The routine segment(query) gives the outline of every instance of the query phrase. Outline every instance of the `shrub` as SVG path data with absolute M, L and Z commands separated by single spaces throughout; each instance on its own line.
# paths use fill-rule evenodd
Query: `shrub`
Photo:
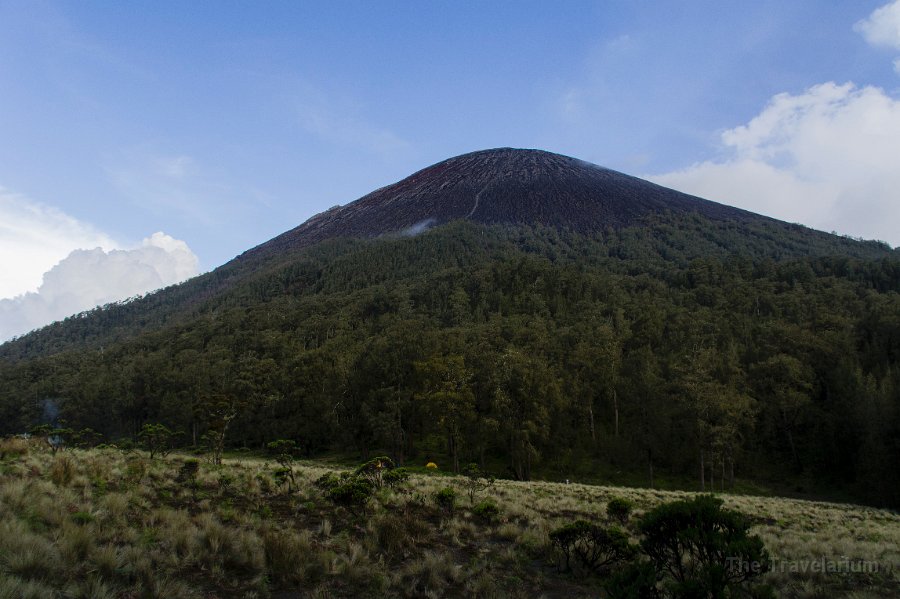
M 394 468 L 396 469 L 389 470 L 382 475 L 382 480 L 384 485 L 392 489 L 397 489 L 404 485 L 408 481 L 410 474 L 405 468 Z
M 190 457 L 183 462 L 176 477 L 176 482 L 180 484 L 188 484 L 192 486 L 196 486 L 196 481 L 199 470 L 199 460 Z
M 667 587 L 675 597 L 720 597 L 731 594 L 742 586 L 750 586 L 754 579 L 769 569 L 768 555 L 759 536 L 748 536 L 750 521 L 737 511 L 722 509 L 723 501 L 708 494 L 694 498 L 661 505 L 645 515 L 639 527 L 644 537 L 641 546 L 653 563 L 659 576 L 667 578 Z
M 295 441 L 286 439 L 279 439 L 269 443 L 268 442 L 267 447 L 270 452 L 275 454 L 275 458 L 280 466 L 273 473 L 276 483 L 280 486 L 286 485 L 288 493 L 292 491 L 296 483 L 295 475 L 293 470 L 294 456 L 297 450 L 297 445 Z
M 492 522 L 498 519 L 500 511 L 498 506 L 492 500 L 483 500 L 472 508 L 472 513 L 481 520 L 487 522 Z
M 359 477 L 347 477 L 331 488 L 327 491 L 326 496 L 328 499 L 336 504 L 348 508 L 352 513 L 357 514 L 357 510 L 366 506 L 374 491 L 374 487 L 368 479 Z
M 623 498 L 615 497 L 610 500 L 607 505 L 607 514 L 609 518 L 619 521 L 623 525 L 627 523 L 633 508 L 633 504 L 628 500 Z
M 158 455 L 165 457 L 171 451 L 174 439 L 184 433 L 174 432 L 164 425 L 159 423 L 145 423 L 138 434 L 138 439 L 142 446 L 149 454 L 150 459 L 154 459 Z
M 384 475 L 395 468 L 394 462 L 389 457 L 381 456 L 372 459 L 358 467 L 354 473 L 354 476 L 365 478 L 376 488 L 381 488 L 384 484 Z
M 637 548 L 629 542 L 628 536 L 616 527 L 604 528 L 579 519 L 578 521 L 565 525 L 549 533 L 551 544 L 562 559 L 558 565 L 565 571 L 572 571 L 573 562 L 585 571 L 598 572 L 614 565 L 633 559 L 637 552 Z
M 496 483 L 494 477 L 489 475 L 481 470 L 478 464 L 471 463 L 464 469 L 463 473 L 465 476 L 464 486 L 469 497 L 470 504 L 474 504 L 476 494 L 493 486 Z
M 628 564 L 611 574 L 604 584 L 608 599 L 655 599 L 661 596 L 656 587 L 657 580 L 656 571 L 652 563 L 645 561 L 635 561 Z
M 448 487 L 446 487 L 441 489 L 434 494 L 434 499 L 437 505 L 447 514 L 452 514 L 454 510 L 457 495 L 455 489 Z
M 339 475 L 333 472 L 328 472 L 314 481 L 313 485 L 319 489 L 326 492 L 333 488 L 341 483 L 342 479 Z
M 287 492 L 291 493 L 294 481 L 294 473 L 292 467 L 280 467 L 273 470 L 273 477 L 275 482 L 279 487 L 283 486 L 287 486 Z

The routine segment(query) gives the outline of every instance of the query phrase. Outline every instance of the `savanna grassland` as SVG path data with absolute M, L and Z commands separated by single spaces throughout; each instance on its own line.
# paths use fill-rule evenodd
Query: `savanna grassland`
M 0 445 L 0 598 L 227 597 L 606 597 L 602 576 L 574 569 L 566 572 L 550 533 L 578 519 L 606 526 L 617 515 L 617 524 L 634 543 L 641 541 L 641 519 L 658 505 L 691 497 L 688 493 L 585 485 L 479 479 L 471 499 L 467 485 L 472 479 L 421 469 L 359 497 L 332 493 L 336 481 L 355 480 L 315 462 L 277 463 L 277 459 L 226 457 L 219 466 L 184 455 L 149 458 L 148 453 L 110 448 L 52 451 L 35 440 L 11 438 Z M 725 505 L 750 517 L 750 532 L 761 539 L 775 567 L 760 578 L 783 597 L 894 597 L 900 594 L 900 515 L 894 512 L 851 505 L 722 494 Z M 609 505 L 618 501 L 631 509 L 614 514 Z M 820 572 L 831 563 L 838 572 Z

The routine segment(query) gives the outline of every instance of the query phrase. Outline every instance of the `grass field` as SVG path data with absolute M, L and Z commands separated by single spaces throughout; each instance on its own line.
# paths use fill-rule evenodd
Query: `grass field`
M 311 462 L 294 465 L 296 485 L 289 491 L 272 476 L 277 464 L 263 459 L 228 459 L 220 467 L 201 462 L 195 475 L 184 465 L 188 457 L 175 455 L 151 460 L 146 455 L 109 449 L 50 451 L 19 438 L 0 441 L 0 598 L 225 597 L 602 597 L 598 580 L 559 572 L 547 536 L 552 529 L 576 519 L 605 521 L 607 501 L 617 496 L 634 502 L 633 520 L 660 503 L 687 497 L 688 493 L 556 483 L 498 481 L 476 499 L 494 498 L 500 515 L 490 520 L 474 514 L 459 477 L 414 473 L 403 490 L 379 489 L 366 507 L 352 510 L 334 505 L 313 483 L 331 469 Z M 725 494 L 725 505 L 753 517 L 753 528 L 771 554 L 774 570 L 764 576 L 782 597 L 900 597 L 900 514 L 860 506 Z M 447 486 L 458 489 L 457 507 L 451 512 L 435 503 L 434 493 Z

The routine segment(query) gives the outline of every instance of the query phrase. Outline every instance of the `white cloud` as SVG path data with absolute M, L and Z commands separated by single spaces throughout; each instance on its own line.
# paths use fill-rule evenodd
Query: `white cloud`
M 722 159 L 700 163 L 679 171 L 647 177 L 655 182 L 700 196 L 793 222 L 799 222 L 819 229 L 886 241 L 900 246 L 900 152 L 900 103 L 875 86 L 858 88 L 851 83 L 840 85 L 830 82 L 815 86 L 798 95 L 780 94 L 774 97 L 760 114 L 746 124 L 724 132 L 721 137 L 725 151 Z
M 854 26 L 854 30 L 862 35 L 870 45 L 887 47 L 900 50 L 900 0 L 895 0 L 894 2 L 883 6 L 872 12 L 867 18 L 857 22 Z
M 121 300 L 185 280 L 198 273 L 198 260 L 186 243 L 159 232 L 142 241 L 141 247 L 127 250 L 115 249 L 106 251 L 98 247 L 90 250 L 80 249 L 74 251 L 44 274 L 42 283 L 36 292 L 30 292 L 11 299 L 0 300 L 0 341 L 99 305 Z
M 117 246 L 112 239 L 88 225 L 56 209 L 39 203 L 0 187 L 0 264 L 3 274 L 0 278 L 0 297 L 10 297 L 37 289 L 41 281 L 41 275 L 70 253 L 73 248 L 94 247 L 113 248 Z

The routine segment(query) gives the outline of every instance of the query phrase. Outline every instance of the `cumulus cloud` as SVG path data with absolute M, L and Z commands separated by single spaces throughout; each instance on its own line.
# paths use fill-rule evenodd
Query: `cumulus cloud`
M 774 96 L 764 110 L 747 124 L 726 131 L 720 136 L 725 150 L 721 159 L 695 164 L 683 170 L 647 177 L 657 183 L 700 196 L 793 222 L 799 222 L 819 229 L 886 241 L 900 246 L 900 172 L 897 159 L 900 154 L 900 103 L 878 88 L 868 86 L 859 88 L 850 83 L 840 85 L 830 82 L 812 87 L 799 95 L 781 94 Z
M 0 187 L 0 263 L 3 275 L 0 279 L 0 298 L 13 296 L 37 289 L 41 282 L 41 275 L 66 256 L 73 248 L 90 247 L 114 248 L 116 244 L 112 239 L 88 225 L 56 209 L 36 202 L 24 196 Z
M 101 248 L 75 250 L 44 274 L 43 281 L 37 291 L 0 301 L 0 341 L 99 305 L 121 300 L 177 283 L 197 274 L 199 261 L 186 243 L 158 231 L 143 241 L 140 247 L 125 250 L 117 249 L 106 251 Z
M 854 30 L 862 35 L 870 45 L 892 48 L 900 51 L 900 0 L 896 0 L 891 3 L 883 6 L 875 10 L 866 18 L 854 24 Z

